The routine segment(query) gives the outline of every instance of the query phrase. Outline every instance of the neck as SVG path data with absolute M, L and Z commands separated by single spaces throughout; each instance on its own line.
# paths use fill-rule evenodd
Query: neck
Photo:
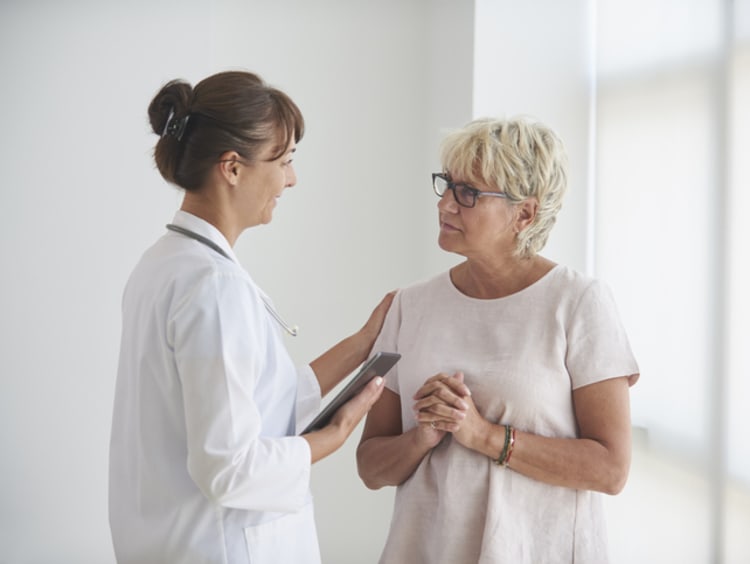
M 207 191 L 199 191 L 195 192 L 185 192 L 182 204 L 180 209 L 198 217 L 209 223 L 218 229 L 224 236 L 232 247 L 233 247 L 242 230 L 234 218 L 230 207 L 223 202 L 222 198 Z
M 468 259 L 451 270 L 451 277 L 455 286 L 463 293 L 471 297 L 482 299 L 495 299 L 508 296 L 524 289 L 537 281 L 556 265 L 547 259 L 538 256 L 528 258 L 508 257 L 503 260 L 489 262 L 473 259 Z

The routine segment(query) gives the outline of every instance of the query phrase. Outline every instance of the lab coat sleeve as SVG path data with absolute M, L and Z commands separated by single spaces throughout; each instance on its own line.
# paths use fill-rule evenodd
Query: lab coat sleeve
M 298 368 L 298 383 L 296 405 L 296 433 L 299 434 L 311 422 L 314 417 L 320 410 L 321 401 L 322 397 L 319 382 L 311 366 L 308 365 Z
M 295 512 L 306 503 L 309 490 L 311 455 L 307 441 L 298 437 L 261 437 L 262 421 L 254 397 L 261 378 L 273 380 L 274 374 L 263 374 L 269 337 L 262 322 L 262 303 L 246 278 L 238 274 L 214 271 L 203 276 L 183 302 L 175 305 L 170 325 L 170 333 L 182 389 L 188 453 L 186 462 L 190 476 L 206 497 L 223 506 L 258 511 Z

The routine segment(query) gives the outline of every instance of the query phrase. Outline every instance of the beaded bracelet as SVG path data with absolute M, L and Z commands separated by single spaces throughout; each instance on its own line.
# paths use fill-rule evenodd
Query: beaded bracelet
M 513 451 L 513 447 L 515 442 L 515 429 L 509 425 L 504 425 L 505 431 L 505 437 L 503 449 L 495 462 L 498 465 L 503 466 L 507 466 Z

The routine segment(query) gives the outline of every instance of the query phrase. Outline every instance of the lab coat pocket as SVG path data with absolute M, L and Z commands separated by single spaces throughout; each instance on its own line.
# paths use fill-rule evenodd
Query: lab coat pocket
M 314 520 L 313 506 L 311 502 L 298 512 L 288 514 L 266 523 L 244 529 L 250 564 L 300 563 L 309 564 L 320 564 L 320 554 Z

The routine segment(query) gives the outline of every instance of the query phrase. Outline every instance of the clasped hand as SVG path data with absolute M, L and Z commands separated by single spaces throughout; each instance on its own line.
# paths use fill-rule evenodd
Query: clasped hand
M 413 407 L 416 419 L 419 424 L 418 431 L 423 442 L 432 446 L 437 445 L 446 433 L 452 433 L 453 437 L 461 444 L 470 448 L 477 437 L 486 421 L 478 412 L 472 399 L 470 391 L 464 382 L 464 375 L 460 371 L 451 376 L 441 373 L 428 379 L 417 391 L 414 396 L 415 403 Z

